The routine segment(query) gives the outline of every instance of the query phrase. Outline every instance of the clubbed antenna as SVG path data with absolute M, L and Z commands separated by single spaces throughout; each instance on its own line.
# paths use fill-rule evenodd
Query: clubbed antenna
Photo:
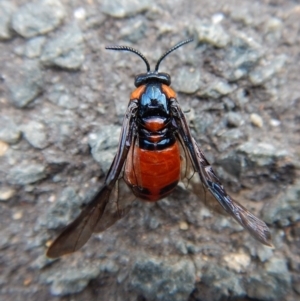
M 162 55 L 158 61 L 155 67 L 155 72 L 157 72 L 159 68 L 159 66 L 162 60 L 168 55 L 175 50 L 184 45 L 193 41 L 193 39 L 190 39 L 183 41 L 177 44 Z
M 145 63 L 147 68 L 147 72 L 150 72 L 150 65 L 148 61 L 144 55 L 137 50 L 133 48 L 126 46 L 106 46 L 105 49 L 112 50 L 123 51 L 127 51 L 132 52 L 138 55 Z

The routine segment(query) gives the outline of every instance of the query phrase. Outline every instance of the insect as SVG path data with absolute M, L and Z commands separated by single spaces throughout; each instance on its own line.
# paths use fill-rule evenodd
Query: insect
M 143 54 L 133 48 L 125 46 L 110 46 L 105 49 L 132 52 L 139 56 L 146 64 L 147 72 L 136 76 L 135 81 L 136 89 L 132 92 L 123 123 L 117 152 L 106 177 L 104 184 L 92 200 L 75 220 L 67 226 L 51 245 L 46 253 L 48 257 L 54 258 L 77 251 L 86 243 L 93 233 L 103 231 L 120 219 L 129 211 L 132 201 L 124 196 L 130 191 L 130 195 L 146 201 L 155 202 L 170 194 L 180 181 L 191 183 L 191 178 L 199 177 L 194 185 L 196 194 L 223 209 L 248 231 L 255 239 L 268 246 L 272 246 L 270 232 L 266 224 L 229 196 L 193 137 L 184 114 L 176 98 L 176 94 L 170 86 L 171 79 L 169 74 L 158 72 L 159 66 L 163 59 L 172 52 L 193 40 L 189 39 L 179 43 L 163 54 L 157 62 L 154 71 L 150 71 L 150 64 Z M 128 185 L 120 185 L 124 182 Z

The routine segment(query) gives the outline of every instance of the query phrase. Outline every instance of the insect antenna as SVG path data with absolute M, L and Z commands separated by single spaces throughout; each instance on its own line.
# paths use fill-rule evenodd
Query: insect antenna
M 147 68 L 147 72 L 150 72 L 150 65 L 148 61 L 144 55 L 137 50 L 133 48 L 126 46 L 106 46 L 105 49 L 112 50 L 123 51 L 127 51 L 132 52 L 138 55 L 145 63 Z
M 159 68 L 159 66 L 162 60 L 168 55 L 175 50 L 184 45 L 193 41 L 193 38 L 180 42 L 171 48 L 161 56 L 159 60 L 158 60 L 156 65 L 155 68 L 155 72 L 157 72 Z

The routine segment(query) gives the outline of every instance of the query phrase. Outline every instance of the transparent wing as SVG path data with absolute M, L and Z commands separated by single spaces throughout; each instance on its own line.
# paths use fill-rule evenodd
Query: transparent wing
M 178 131 L 178 139 L 182 147 L 182 159 L 183 165 L 182 178 L 186 185 L 191 185 L 196 194 L 210 206 L 217 210 L 221 208 L 227 212 L 230 215 L 249 232 L 252 236 L 262 243 L 268 246 L 272 246 L 270 230 L 264 222 L 255 216 L 243 206 L 229 196 L 211 166 L 194 139 L 191 135 L 186 119 L 176 100 L 174 100 L 172 107 L 174 118 Z M 194 180 L 194 174 L 199 174 L 199 182 Z
M 124 181 L 119 178 L 126 160 L 129 149 L 135 137 L 135 124 L 134 119 L 137 107 L 136 102 L 130 102 L 123 123 L 118 150 L 113 162 L 108 173 L 103 186 L 90 203 L 84 208 L 79 216 L 63 230 L 63 232 L 56 238 L 47 251 L 46 255 L 51 258 L 55 258 L 70 253 L 74 252 L 81 248 L 89 239 L 93 232 L 98 231 L 102 231 L 110 226 L 125 215 L 129 211 L 130 207 L 129 201 L 118 197 L 118 193 L 119 185 L 117 185 L 118 189 L 113 187 L 120 181 Z

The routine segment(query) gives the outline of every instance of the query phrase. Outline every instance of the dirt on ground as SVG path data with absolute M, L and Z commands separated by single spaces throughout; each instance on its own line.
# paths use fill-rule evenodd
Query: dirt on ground
M 175 0 L 171 1 L 127 0 L 39 0 L 31 2 L 23 0 L 2 0 L 0 7 L 0 300 L 10 301 L 25 300 L 185 301 L 238 300 L 298 300 L 300 296 L 300 84 L 299 44 L 300 40 L 300 1 L 267 0 L 261 1 Z M 268 225 L 272 235 L 273 248 L 263 246 L 229 216 L 220 214 L 206 206 L 206 200 L 180 184 L 171 195 L 156 203 L 136 201 L 128 214 L 104 232 L 94 234 L 85 246 L 73 254 L 52 260 L 44 256 L 47 248 L 64 227 L 72 221 L 89 202 L 102 185 L 117 149 L 122 122 L 134 84 L 135 75 L 146 72 L 146 66 L 140 58 L 132 53 L 105 50 L 107 45 L 126 45 L 137 49 L 147 57 L 153 70 L 157 59 L 173 45 L 192 37 L 193 42 L 181 47 L 162 61 L 159 71 L 169 73 L 179 102 L 187 117 L 192 134 L 229 194 Z

